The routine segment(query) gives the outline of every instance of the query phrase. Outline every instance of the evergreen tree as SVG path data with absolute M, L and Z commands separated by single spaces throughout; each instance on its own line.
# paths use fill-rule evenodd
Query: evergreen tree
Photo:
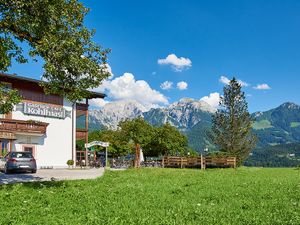
M 252 133 L 252 129 L 253 119 L 248 111 L 248 105 L 246 101 L 244 92 L 240 89 L 242 89 L 241 85 L 234 77 L 227 86 L 224 87 L 224 96 L 221 97 L 218 111 L 213 115 L 212 122 L 213 122 L 212 129 L 212 139 L 214 144 L 218 146 L 220 150 L 232 156 L 236 156 L 238 165 L 241 165 L 245 159 L 249 156 L 249 154 L 256 144 L 257 140 L 256 136 Z

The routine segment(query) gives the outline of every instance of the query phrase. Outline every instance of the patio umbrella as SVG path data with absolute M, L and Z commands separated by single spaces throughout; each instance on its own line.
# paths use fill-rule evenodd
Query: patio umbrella
M 140 163 L 143 162 L 144 162 L 144 157 L 142 148 L 140 148 Z

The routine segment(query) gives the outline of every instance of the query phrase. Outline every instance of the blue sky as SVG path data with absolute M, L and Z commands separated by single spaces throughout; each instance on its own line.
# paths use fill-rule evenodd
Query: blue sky
M 104 90 L 109 96 L 108 101 L 133 98 L 144 104 L 162 105 L 174 102 L 184 97 L 189 97 L 199 99 L 205 96 L 210 96 L 209 100 L 213 101 L 216 97 L 213 93 L 222 93 L 223 84 L 220 80 L 221 76 L 229 78 L 235 77 L 248 84 L 242 89 L 246 92 L 250 111 L 263 111 L 277 106 L 284 102 L 289 101 L 300 104 L 300 1 L 257 1 L 253 0 L 221 1 L 202 1 L 198 0 L 182 1 L 169 0 L 131 1 L 112 0 L 108 1 L 87 1 L 83 4 L 91 9 L 86 19 L 86 26 L 96 29 L 95 41 L 104 47 L 112 49 L 108 62 L 114 75 L 112 79 L 106 82 L 99 90 Z M 43 74 L 41 63 L 30 63 L 26 65 L 14 64 L 9 72 L 31 77 L 38 78 Z M 165 81 L 173 82 L 172 88 L 167 90 L 160 88 Z M 176 88 L 179 82 L 187 83 L 187 88 L 183 90 Z M 156 102 L 150 97 L 158 99 Z M 123 89 L 127 86 L 129 90 Z

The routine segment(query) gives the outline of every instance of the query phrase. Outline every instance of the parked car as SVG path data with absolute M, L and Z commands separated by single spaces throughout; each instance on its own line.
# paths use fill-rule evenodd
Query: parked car
M 8 173 L 15 171 L 29 171 L 32 173 L 36 173 L 37 167 L 36 165 L 36 161 L 33 156 L 30 152 L 9 152 L 5 157 L 1 158 L 0 163 L 0 170 L 7 174 Z

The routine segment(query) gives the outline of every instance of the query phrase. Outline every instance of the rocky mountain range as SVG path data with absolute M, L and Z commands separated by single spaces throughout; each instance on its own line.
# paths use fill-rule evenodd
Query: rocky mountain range
M 109 129 L 116 129 L 119 122 L 126 119 L 131 119 L 135 118 L 139 116 L 143 116 L 143 112 L 147 111 L 146 110 L 145 107 L 136 101 L 132 100 L 128 101 L 121 101 L 109 103 L 105 105 L 105 106 L 98 110 L 90 110 L 89 113 L 89 125 L 90 129 L 95 130 L 101 129 L 101 128 L 105 127 Z
M 190 147 L 200 152 L 205 148 L 213 148 L 208 139 L 207 134 L 211 126 L 211 116 L 216 110 L 204 101 L 188 98 L 184 98 L 164 108 L 153 108 L 148 110 L 142 105 L 135 101 L 124 101 L 114 102 L 107 104 L 102 108 L 98 110 L 91 110 L 89 114 L 89 126 L 91 130 L 97 130 L 106 127 L 110 129 L 116 129 L 119 122 L 128 118 L 131 119 L 140 116 L 153 125 L 158 126 L 168 122 L 175 126 L 182 132 L 186 134 L 189 140 Z M 259 147 L 300 142 L 300 106 L 293 103 L 284 103 L 278 107 L 265 112 L 257 112 L 252 115 L 256 121 L 253 126 L 253 130 L 259 137 Z

